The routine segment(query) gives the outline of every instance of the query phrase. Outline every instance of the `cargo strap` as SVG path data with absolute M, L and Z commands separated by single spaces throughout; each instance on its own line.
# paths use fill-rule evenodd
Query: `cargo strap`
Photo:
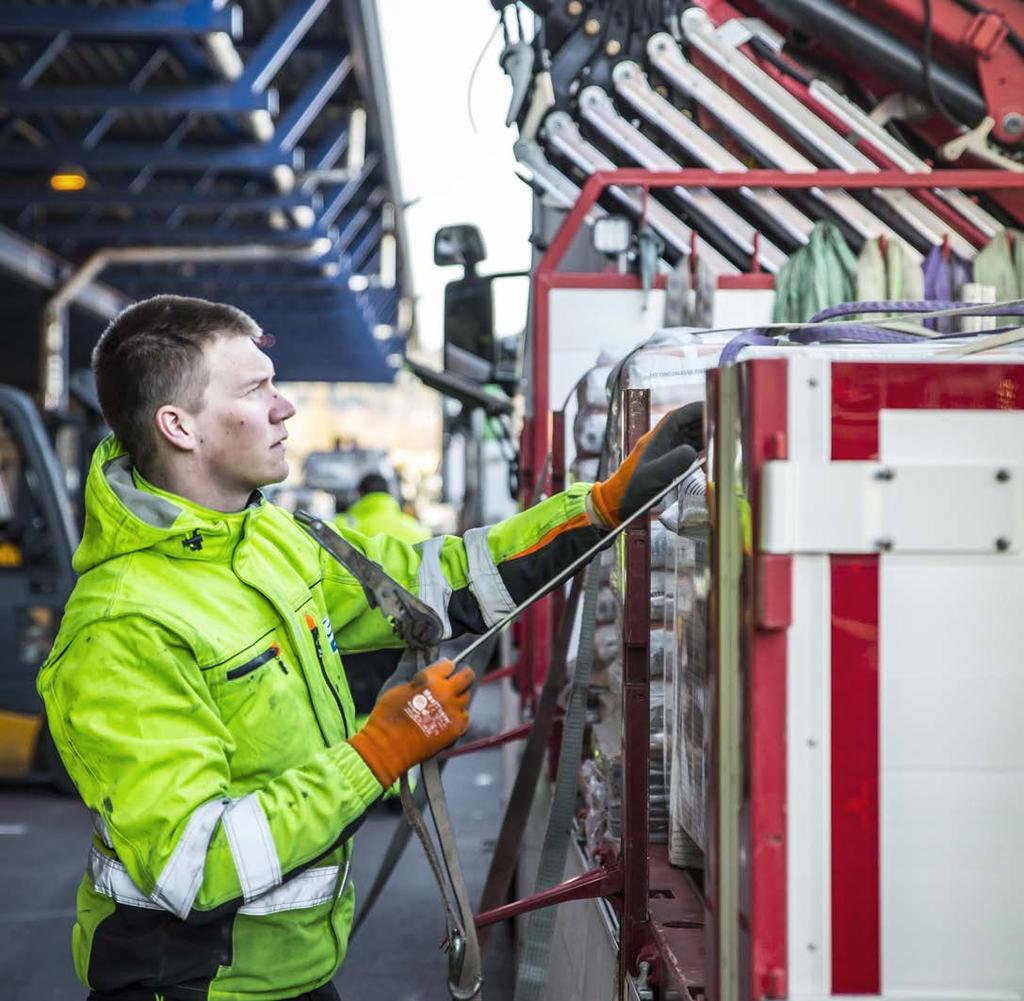
M 442 947 L 448 952 L 448 988 L 453 1001 L 482 1001 L 482 981 L 479 947 L 450 819 L 437 759 L 430 759 L 421 765 L 422 787 L 433 818 L 440 848 L 440 859 L 421 812 L 412 794 L 407 773 L 400 777 L 400 796 L 407 821 L 420 840 L 442 897 L 447 935 Z M 409 647 L 384 689 L 408 680 L 418 671 L 439 658 L 437 645 L 442 634 L 442 623 L 436 612 L 388 576 L 379 565 L 369 560 L 323 522 L 304 511 L 298 511 L 295 518 L 362 586 L 370 604 L 389 618 L 395 632 Z M 365 919 L 368 910 L 365 906 L 359 922 Z
M 600 561 L 595 561 L 586 570 L 578 652 L 563 723 L 555 787 L 533 892 L 537 893 L 561 882 L 575 813 L 579 767 L 585 727 L 586 703 L 594 657 L 594 636 L 601 571 Z M 547 907 L 528 914 L 516 981 L 514 1001 L 538 1001 L 545 983 L 556 914 L 556 908 Z
M 585 724 L 586 697 L 592 673 L 597 606 L 601 575 L 601 560 L 595 560 L 586 568 L 581 619 L 576 661 L 563 723 L 555 787 L 534 885 L 534 894 L 561 882 L 575 811 L 579 767 Z M 538 1001 L 544 989 L 557 911 L 549 907 L 528 914 L 515 985 L 514 1001 Z M 611 437 L 612 417 L 609 413 L 597 473 L 598 482 L 606 477 L 611 456 Z M 622 370 L 620 365 L 614 377 L 617 382 Z M 560 663 L 567 664 L 564 654 Z
M 368 917 L 398 864 L 413 833 L 413 826 L 409 824 L 398 824 L 395 829 L 372 884 L 362 903 L 350 933 L 350 940 L 355 936 Z M 477 651 L 476 655 L 468 659 L 456 654 L 456 659 L 461 663 L 468 662 L 476 670 L 482 668 L 490 659 L 494 643 Z M 416 810 L 422 811 L 427 804 L 426 790 L 422 781 L 413 786 L 410 781 L 411 797 Z M 408 671 L 401 666 L 384 685 L 382 691 L 405 679 Z M 447 763 L 443 759 L 439 764 L 439 771 L 443 770 Z
M 573 580 L 558 629 L 554 650 L 536 706 L 531 727 L 502 821 L 478 910 L 482 914 L 505 903 L 513 880 L 521 843 L 548 746 L 559 696 L 562 689 L 566 657 L 575 622 L 583 575 L 578 575 Z M 494 925 L 489 925 L 479 929 L 481 948 L 485 949 Z
M 411 793 L 407 774 L 402 776 L 400 782 L 401 799 L 406 818 L 420 840 L 443 901 L 447 932 L 443 947 L 448 954 L 448 988 L 453 1001 L 482 1001 L 483 982 L 480 951 L 472 912 L 459 858 L 457 844 L 448 809 L 438 759 L 434 756 L 421 764 L 421 782 L 433 820 L 440 850 L 440 859 L 428 831 L 422 814 Z M 426 666 L 427 660 L 437 660 L 438 650 L 417 653 L 417 661 L 420 668 Z

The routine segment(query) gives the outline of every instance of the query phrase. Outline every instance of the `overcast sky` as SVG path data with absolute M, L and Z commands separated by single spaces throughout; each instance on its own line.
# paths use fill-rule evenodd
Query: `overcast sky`
M 498 20 L 488 0 L 445 0 L 433 3 L 422 0 L 378 0 L 385 64 L 388 77 L 403 198 L 407 203 L 421 199 L 406 212 L 421 341 L 426 348 L 440 348 L 444 284 L 460 275 L 457 267 L 439 268 L 432 263 L 433 233 L 444 224 L 470 222 L 480 227 L 488 253 L 482 272 L 521 270 L 529 266 L 530 190 L 513 172 L 512 145 L 517 134 L 503 125 L 510 92 L 509 84 L 497 61 L 504 43 L 500 31 L 492 38 L 473 81 L 472 106 L 478 132 L 474 133 L 467 110 L 467 93 L 473 68 Z M 510 333 L 522 328 L 525 315 L 525 282 L 513 281 L 496 290 L 497 332 Z

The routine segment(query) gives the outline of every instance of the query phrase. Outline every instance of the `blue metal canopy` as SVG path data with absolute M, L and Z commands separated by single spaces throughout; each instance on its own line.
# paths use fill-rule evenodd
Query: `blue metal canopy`
M 128 0 L 0 3 L 0 252 L 6 280 L 53 290 L 96 251 L 116 247 L 281 247 L 281 263 L 210 263 L 157 267 L 143 263 L 109 268 L 78 300 L 99 320 L 130 300 L 163 291 L 220 299 L 247 309 L 276 338 L 275 357 L 280 379 L 391 381 L 412 323 L 412 296 L 388 103 L 373 0 L 153 0 L 141 3 Z M 71 312 L 71 342 L 94 338 L 96 322 L 82 323 L 80 310 Z M 31 256 L 46 250 L 45 282 Z M 294 250 L 313 245 L 318 253 L 298 261 Z M 36 331 L 7 331 L 22 343 Z

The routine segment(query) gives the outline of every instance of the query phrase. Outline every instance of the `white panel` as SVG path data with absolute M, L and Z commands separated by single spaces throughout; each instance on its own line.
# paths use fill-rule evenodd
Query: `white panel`
M 1024 989 L 1024 867 L 1020 864 L 1024 819 L 1024 730 L 1020 725 L 1024 688 L 1020 651 L 1021 598 L 1024 594 L 1024 560 L 1018 554 L 985 556 L 883 556 L 880 577 L 882 984 L 885 995 L 1020 996 Z M 1024 415 L 1006 412 L 886 411 L 880 416 L 882 461 L 931 460 L 965 455 L 978 462 L 1024 463 Z
M 949 461 L 959 456 L 977 463 L 1024 463 L 1024 412 L 1013 410 L 881 410 L 879 416 L 879 434 L 880 456 L 886 462 L 910 461 L 914 462 Z
M 868 553 L 877 551 L 986 553 L 1024 549 L 1024 474 L 1017 463 L 979 463 L 970 455 L 935 463 L 900 461 L 848 461 L 826 462 L 784 460 L 766 462 L 762 475 L 762 502 L 761 543 L 766 552 Z
M 883 559 L 883 581 L 888 589 L 882 600 L 882 626 L 886 654 L 891 658 L 886 671 L 886 708 L 898 713 L 892 721 L 896 734 L 886 750 L 885 768 L 896 770 L 1013 770 L 1024 774 L 1024 661 L 1021 657 L 1021 618 L 1024 602 L 1024 560 L 1018 558 L 956 557 L 909 557 Z
M 600 351 L 607 348 L 622 354 L 661 327 L 665 309 L 665 291 L 653 288 L 647 297 L 647 309 L 643 309 L 644 297 L 642 291 L 611 289 L 555 289 L 549 292 L 549 334 L 550 356 L 549 379 L 549 402 L 551 409 L 560 408 L 566 396 L 583 373 L 594 365 Z
M 793 350 L 784 354 L 788 362 L 787 403 L 787 443 L 789 459 L 802 462 L 825 462 L 831 458 L 831 372 L 828 358 L 808 352 Z
M 830 808 L 829 622 L 830 612 L 829 564 L 827 556 L 794 556 L 792 585 L 793 623 L 787 634 L 787 933 L 789 994 L 793 999 L 827 997 L 831 987 Z M 831 397 L 828 365 L 808 355 L 793 357 L 788 370 L 787 405 L 787 439 L 790 458 L 806 462 L 826 462 L 830 454 L 829 428 Z
M 975 996 L 983 990 L 1020 995 L 1024 981 L 1021 937 L 1024 926 L 1024 881 L 1020 874 L 1020 832 L 1024 823 L 1024 782 L 1020 775 L 963 771 L 950 773 L 885 773 L 882 924 L 883 991 L 886 995 L 938 991 Z
M 775 298 L 775 289 L 715 289 L 712 295 L 712 310 L 709 324 L 712 329 L 725 329 L 734 328 L 739 331 L 772 323 Z
M 829 993 L 831 981 L 830 726 L 830 608 L 829 561 L 827 556 L 798 556 L 793 559 L 793 623 L 787 634 L 787 909 L 788 913 L 789 993 L 793 999 L 820 997 Z

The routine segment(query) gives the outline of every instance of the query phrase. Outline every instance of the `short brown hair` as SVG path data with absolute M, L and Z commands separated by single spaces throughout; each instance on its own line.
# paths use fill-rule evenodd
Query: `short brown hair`
M 101 409 L 108 424 L 138 466 L 146 466 L 156 453 L 156 432 L 152 421 L 158 408 L 174 402 L 190 410 L 199 409 L 210 377 L 202 360 L 204 346 L 222 337 L 249 336 L 260 344 L 263 334 L 254 320 L 235 306 L 165 293 L 136 303 L 123 310 L 104 331 L 93 350 L 92 361 Z

